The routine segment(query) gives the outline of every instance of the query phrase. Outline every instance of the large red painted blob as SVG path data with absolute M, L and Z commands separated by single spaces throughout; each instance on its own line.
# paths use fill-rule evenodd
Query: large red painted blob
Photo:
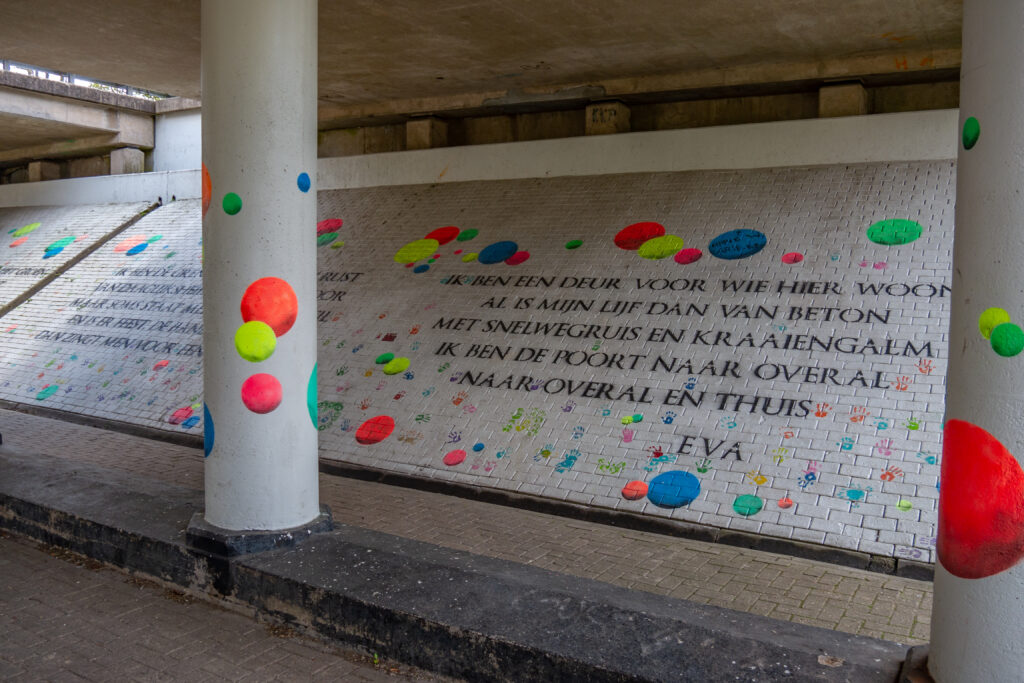
M 654 222 L 639 222 L 630 225 L 624 228 L 615 236 L 614 241 L 619 248 L 626 250 L 637 250 L 642 244 L 650 239 L 665 235 L 665 229 L 661 224 Z
M 939 527 L 937 547 L 939 561 L 946 570 L 959 578 L 976 579 L 991 576 L 1011 568 L 1024 557 L 1024 472 L 1014 456 L 993 436 L 982 428 L 965 421 L 952 419 L 947 422 L 944 433 L 941 475 Z
M 272 277 L 264 277 L 253 282 L 246 290 L 241 301 L 241 313 L 244 323 L 256 320 L 266 323 L 274 330 L 275 335 L 279 337 L 288 332 L 296 320 L 298 305 L 297 296 L 289 284 L 280 278 Z
M 424 239 L 435 239 L 441 246 L 455 239 L 459 235 L 460 229 L 454 226 L 446 226 L 444 227 L 438 228 L 428 233 Z
M 370 445 L 378 443 L 384 440 L 391 434 L 394 429 L 395 425 L 393 418 L 386 416 L 376 416 L 366 421 L 357 429 L 355 437 L 358 443 L 364 445 Z

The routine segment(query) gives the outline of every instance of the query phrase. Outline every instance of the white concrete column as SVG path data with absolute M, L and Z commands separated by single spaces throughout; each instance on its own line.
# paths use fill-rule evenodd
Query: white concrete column
M 317 115 L 317 0 L 202 0 L 202 130 L 205 213 L 203 224 L 204 267 L 204 384 L 206 409 L 205 521 L 227 530 L 275 530 L 304 525 L 319 515 L 316 410 L 316 281 L 315 226 Z
M 952 307 L 939 513 L 938 554 L 928 669 L 937 683 L 962 683 L 966 681 L 1020 681 L 1024 675 L 1024 537 L 1024 473 L 1020 464 L 1024 451 L 1024 304 L 1024 162 L 1024 91 L 1019 78 L 1024 69 L 1024 4 L 1018 0 L 964 0 L 963 44 Z

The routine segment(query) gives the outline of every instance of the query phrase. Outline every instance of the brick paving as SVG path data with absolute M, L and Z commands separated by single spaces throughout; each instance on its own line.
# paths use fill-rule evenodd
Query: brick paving
M 619 528 L 422 491 L 321 474 L 321 501 L 331 506 L 336 521 L 443 546 L 594 579 L 626 587 L 815 626 L 913 644 L 928 641 L 932 596 L 932 583 L 849 568 L 794 557 Z M 6 448 L 23 453 L 41 453 L 116 469 L 197 489 L 202 487 L 202 453 L 198 450 L 0 409 L 0 428 Z
M 0 680 L 107 681 L 299 681 L 318 680 L 368 682 L 407 680 L 438 680 L 416 670 L 381 662 L 376 668 L 369 657 L 301 637 L 286 629 L 257 623 L 253 618 L 171 591 L 62 550 L 41 546 L 0 533 L 0 670 Z

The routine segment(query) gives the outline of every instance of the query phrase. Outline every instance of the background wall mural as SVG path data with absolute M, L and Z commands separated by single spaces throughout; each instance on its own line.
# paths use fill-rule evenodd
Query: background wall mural
M 934 561 L 953 218 L 954 162 L 924 162 L 722 172 L 622 175 L 321 191 L 318 224 L 309 229 L 318 246 L 319 400 L 316 410 L 322 457 L 366 466 L 923 561 Z M 201 434 L 200 201 L 175 202 L 154 212 L 0 321 L 3 353 L 0 398 Z M 235 340 L 241 357 L 266 355 L 270 337 L 242 324 Z

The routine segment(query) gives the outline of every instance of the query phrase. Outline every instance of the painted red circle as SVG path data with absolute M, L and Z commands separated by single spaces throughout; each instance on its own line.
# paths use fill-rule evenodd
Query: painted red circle
M 679 251 L 674 257 L 675 262 L 682 265 L 685 265 L 693 263 L 699 260 L 703 255 L 701 249 L 691 248 L 686 248 Z
M 457 255 L 461 254 L 463 250 L 461 249 L 459 249 L 454 251 L 454 254 Z
M 795 264 L 800 262 L 805 258 L 802 254 L 798 252 L 791 252 L 784 254 L 781 258 L 782 262 L 786 264 Z
M 778 502 L 778 506 L 783 509 L 787 509 L 791 507 L 794 503 L 792 499 L 788 497 L 782 497 Z
M 441 246 L 451 241 L 457 237 L 460 231 L 459 227 L 451 226 L 447 226 L 445 227 L 437 228 L 426 235 L 424 239 L 435 239 Z
M 466 452 L 463 450 L 453 450 L 446 454 L 443 459 L 444 464 L 450 467 L 462 463 L 466 457 Z
M 203 163 L 202 166 L 201 180 L 202 202 L 202 216 L 204 219 L 211 202 L 212 190 L 212 181 L 205 163 Z
M 621 493 L 623 497 L 628 500 L 637 500 L 644 497 L 648 491 L 648 484 L 637 479 L 626 484 Z
M 255 413 L 264 414 L 271 412 L 280 405 L 283 393 L 281 384 L 274 376 L 264 373 L 259 373 L 251 376 L 244 381 L 241 388 L 241 398 L 248 409 Z
M 376 416 L 366 421 L 357 429 L 355 437 L 358 444 L 369 445 L 379 443 L 388 437 L 394 429 L 395 425 L 394 419 L 388 416 Z
M 333 218 L 335 219 L 326 219 L 317 223 L 317 235 L 318 237 L 324 234 L 335 232 L 340 229 L 343 223 L 342 219 Z
M 286 281 L 275 277 L 266 277 L 255 281 L 246 289 L 241 302 L 241 313 L 244 323 L 256 320 L 263 322 L 270 326 L 278 337 L 288 332 L 296 320 L 298 304 L 296 294 Z
M 505 261 L 506 264 L 512 266 L 518 265 L 524 262 L 530 258 L 530 253 L 526 251 L 518 251 L 507 259 Z
M 627 250 L 637 250 L 645 242 L 656 237 L 664 236 L 665 232 L 665 228 L 660 224 L 655 222 L 639 222 L 630 225 L 624 228 L 615 236 L 614 241 L 619 248 Z

